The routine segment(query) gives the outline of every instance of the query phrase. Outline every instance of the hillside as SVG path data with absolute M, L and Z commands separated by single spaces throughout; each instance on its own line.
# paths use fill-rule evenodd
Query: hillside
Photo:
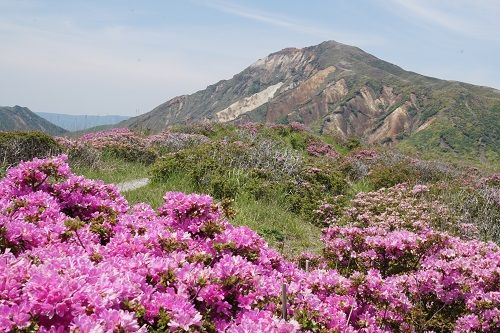
M 151 135 L 119 129 L 88 134 L 78 138 L 56 138 L 65 155 L 12 164 L 0 179 L 0 282 L 1 303 L 0 328 L 2 332 L 214 332 L 236 333 L 377 332 L 397 333 L 406 332 L 498 332 L 500 247 L 499 202 L 500 176 L 483 174 L 477 169 L 465 169 L 397 154 L 384 147 L 372 150 L 343 146 L 296 123 L 287 125 L 221 124 L 186 127 Z M 152 179 L 145 187 L 127 190 L 119 183 L 148 176 Z
M 50 122 L 31 111 L 30 109 L 16 105 L 15 107 L 0 106 L 0 131 L 26 131 L 31 130 L 40 131 L 54 135 L 59 135 L 64 134 L 66 130 Z
M 399 184 L 423 184 L 433 187 L 429 197 L 437 198 L 448 207 L 441 226 L 451 230 L 461 223 L 475 224 L 481 239 L 500 241 L 500 232 L 498 203 L 500 192 L 489 185 L 497 186 L 499 177 L 478 169 L 455 164 L 424 160 L 402 154 L 389 147 L 368 148 L 361 146 L 354 146 L 354 142 L 340 143 L 328 136 L 315 133 L 298 123 L 286 125 L 218 124 L 182 127 L 152 135 L 147 135 L 124 128 L 86 134 L 77 138 L 68 137 L 57 139 L 76 171 L 92 179 L 101 179 L 112 184 L 148 178 L 152 181 L 145 187 L 129 191 L 124 195 L 130 204 L 146 202 L 156 208 L 161 205 L 164 193 L 168 191 L 180 191 L 188 193 L 206 193 L 223 202 L 237 213 L 231 221 L 236 224 L 250 226 L 274 246 L 284 246 L 283 251 L 290 254 L 318 248 L 323 216 L 318 219 L 319 208 L 323 205 L 329 206 L 331 217 L 339 213 L 338 209 L 351 207 L 353 197 L 361 192 L 367 193 L 389 188 Z M 286 245 L 281 243 L 287 238 Z
M 431 157 L 443 155 L 450 158 L 463 158 L 478 159 L 484 163 L 498 161 L 500 154 L 500 91 L 459 82 L 441 80 L 416 74 L 379 59 L 357 48 L 331 41 L 300 49 L 287 48 L 259 60 L 229 80 L 223 80 L 191 95 L 178 96 L 160 105 L 148 113 L 130 119 L 119 124 L 134 129 L 157 132 L 172 125 L 200 122 L 242 122 L 247 121 L 273 123 L 301 122 L 321 133 L 334 135 L 344 139 L 356 137 L 373 144 L 397 145 L 407 151 L 418 152 Z
M 58 126 L 64 129 L 72 132 L 76 131 L 80 131 L 91 128 L 99 126 L 108 125 L 113 125 L 130 118 L 129 116 L 111 115 L 102 116 L 92 115 L 76 115 L 53 113 L 40 112 L 36 112 L 36 114 Z

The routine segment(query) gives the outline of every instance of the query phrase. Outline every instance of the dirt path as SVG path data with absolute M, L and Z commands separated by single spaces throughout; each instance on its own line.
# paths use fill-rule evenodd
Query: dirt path
M 142 179 L 137 179 L 120 183 L 116 184 L 116 185 L 120 191 L 120 192 L 124 192 L 134 190 L 145 186 L 149 183 L 149 179 L 147 178 L 140 178 Z

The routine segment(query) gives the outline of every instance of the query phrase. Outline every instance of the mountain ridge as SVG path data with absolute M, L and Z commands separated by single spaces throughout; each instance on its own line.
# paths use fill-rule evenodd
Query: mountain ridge
M 322 133 L 331 134 L 344 139 L 356 137 L 370 144 L 398 145 L 408 150 L 442 152 L 451 156 L 476 155 L 497 160 L 500 153 L 498 127 L 491 128 L 491 122 L 499 126 L 500 93 L 497 89 L 473 85 L 457 81 L 444 80 L 412 72 L 378 58 L 356 47 L 330 41 L 303 48 L 285 48 L 255 62 L 229 79 L 220 81 L 192 94 L 174 97 L 147 113 L 119 123 L 133 129 L 157 132 L 174 125 L 211 122 L 243 122 L 286 123 L 298 121 Z M 450 143 L 444 146 L 443 141 Z
M 6 106 L 0 106 L 0 131 L 40 131 L 54 135 L 61 135 L 67 133 L 66 130 L 52 123 L 38 115 L 26 107 L 16 105 L 12 107 Z

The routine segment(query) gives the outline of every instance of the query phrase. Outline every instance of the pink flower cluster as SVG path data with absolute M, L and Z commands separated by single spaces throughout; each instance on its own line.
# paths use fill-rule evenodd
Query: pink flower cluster
M 383 188 L 377 191 L 364 193 L 364 192 L 358 193 L 351 202 L 351 207 L 347 210 L 342 218 L 343 222 L 352 224 L 363 227 L 373 224 L 387 228 L 394 229 L 417 230 L 426 230 L 430 228 L 453 229 L 454 220 L 448 207 L 439 202 L 428 199 L 422 196 L 428 191 L 428 186 L 419 184 L 410 187 L 406 184 L 400 184 L 388 189 Z
M 404 230 L 402 222 L 394 228 L 373 216 L 384 213 L 371 212 L 360 225 L 332 226 L 324 231 L 325 251 L 323 258 L 308 253 L 301 257 L 310 261 L 309 272 L 284 259 L 253 231 L 244 227 L 234 227 L 223 218 L 220 207 L 208 196 L 170 192 L 165 195 L 165 203 L 157 212 L 145 203 L 130 207 L 114 186 L 87 180 L 71 173 L 63 155 L 56 158 L 26 162 L 10 170 L 0 184 L 0 331 L 79 332 L 223 332 L 233 333 L 260 332 L 419 332 L 423 331 L 462 332 L 494 332 L 499 323 L 499 250 L 496 245 L 463 240 L 435 231 L 422 221 Z M 282 283 L 288 287 L 287 321 L 280 318 Z
M 335 150 L 331 145 L 318 141 L 313 141 L 308 144 L 307 149 L 307 153 L 312 156 L 317 156 L 315 157 L 323 156 L 334 159 L 339 158 L 339 153 L 335 151 Z
M 493 332 L 500 326 L 500 253 L 497 245 L 473 240 L 467 241 L 436 230 L 432 227 L 438 219 L 446 216 L 444 208 L 436 203 L 422 201 L 414 196 L 428 190 L 424 185 L 417 185 L 410 189 L 404 183 L 390 189 L 356 195 L 352 205 L 340 219 L 346 226 L 332 226 L 324 230 L 323 240 L 325 244 L 324 257 L 320 266 L 334 268 L 343 275 L 352 278 L 360 273 L 365 282 L 369 276 L 377 279 L 379 285 L 377 295 L 392 295 L 396 298 L 377 310 L 382 318 L 391 318 L 418 331 Z M 373 304 L 377 307 L 385 303 Z
M 115 128 L 109 130 L 91 133 L 87 133 L 77 140 L 79 142 L 82 144 L 89 144 L 97 148 L 103 148 L 109 146 L 118 144 L 137 145 L 142 145 L 141 138 L 135 133 L 131 131 L 127 128 Z
M 291 122 L 289 125 L 292 130 L 298 132 L 308 132 L 312 131 L 304 124 L 299 122 Z
M 378 153 L 374 150 L 366 149 L 361 149 L 363 150 L 358 150 L 353 153 L 352 156 L 353 158 L 358 159 L 365 160 L 363 159 L 370 160 L 374 159 L 378 157 Z
M 126 128 L 117 128 L 104 131 L 89 133 L 77 139 L 72 139 L 64 137 L 56 137 L 57 142 L 63 146 L 69 148 L 77 148 L 87 145 L 99 149 L 111 147 L 132 147 L 135 149 L 146 149 L 154 147 L 159 148 L 165 148 L 174 151 L 179 150 L 193 144 L 208 142 L 208 138 L 202 135 L 194 134 L 189 134 L 166 131 L 158 134 L 147 136 L 141 135 Z
M 240 129 L 244 130 L 253 135 L 255 135 L 262 129 L 264 125 L 260 123 L 250 122 L 243 122 L 245 123 L 241 123 L 237 124 L 237 127 Z

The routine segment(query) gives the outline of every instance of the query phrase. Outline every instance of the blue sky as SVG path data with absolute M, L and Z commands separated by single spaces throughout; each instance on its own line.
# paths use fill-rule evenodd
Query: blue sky
M 145 112 L 176 95 L 192 93 L 220 80 L 229 78 L 260 58 L 286 47 L 302 47 L 317 44 L 325 40 L 334 40 L 359 47 L 380 58 L 421 74 L 500 88 L 500 0 L 331 0 L 287 1 L 283 0 L 229 1 L 222 0 L 122 1 L 0 1 L 0 105 L 23 105 L 35 111 L 80 114 L 113 114 L 134 115 Z

